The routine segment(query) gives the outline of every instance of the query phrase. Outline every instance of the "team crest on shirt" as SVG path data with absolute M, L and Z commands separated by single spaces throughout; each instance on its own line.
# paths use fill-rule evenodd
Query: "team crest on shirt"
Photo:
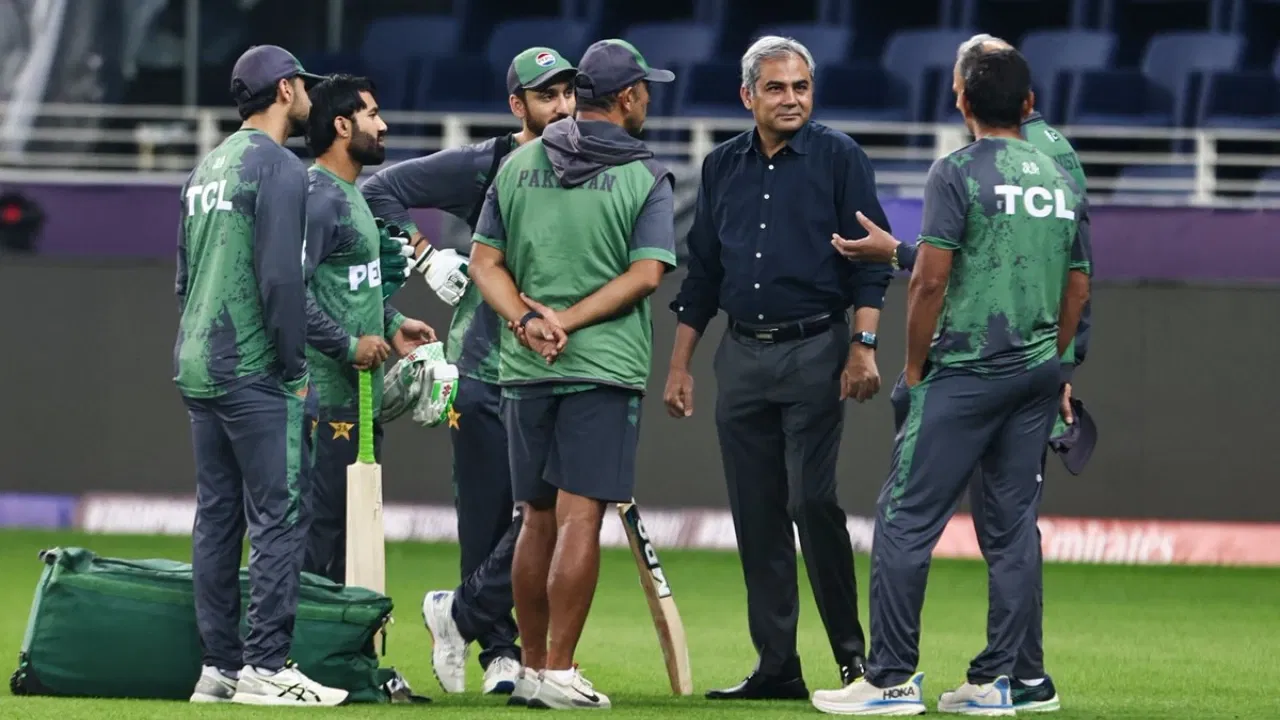
M 541 67 L 549 67 L 555 64 L 556 60 L 553 54 L 546 52 L 540 52 L 535 58 L 535 64 Z

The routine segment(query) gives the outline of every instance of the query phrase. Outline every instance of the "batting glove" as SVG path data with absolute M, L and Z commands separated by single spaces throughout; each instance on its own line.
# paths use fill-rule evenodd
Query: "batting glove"
M 377 221 L 380 237 L 380 264 L 382 275 L 382 291 L 385 300 L 395 293 L 406 281 L 411 273 L 410 259 L 414 253 L 409 234 L 395 225 L 387 225 L 380 217 Z
M 433 292 L 448 305 L 457 306 L 470 282 L 468 275 L 468 259 L 452 249 L 437 250 L 429 255 L 424 272 L 425 280 Z
M 451 415 L 458 390 L 459 376 L 456 366 L 441 362 L 428 367 L 429 387 L 424 382 L 423 395 L 414 409 L 413 418 L 417 422 L 428 427 L 435 427 L 447 421 Z

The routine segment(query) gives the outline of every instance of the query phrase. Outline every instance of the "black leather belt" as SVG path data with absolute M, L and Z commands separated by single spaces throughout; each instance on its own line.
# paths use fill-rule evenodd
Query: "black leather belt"
M 784 342 L 811 337 L 824 333 L 830 329 L 834 322 L 834 316 L 829 313 L 791 322 L 775 325 L 755 325 L 743 323 L 730 319 L 727 325 L 728 329 L 737 336 L 752 339 L 759 342 L 772 343 Z

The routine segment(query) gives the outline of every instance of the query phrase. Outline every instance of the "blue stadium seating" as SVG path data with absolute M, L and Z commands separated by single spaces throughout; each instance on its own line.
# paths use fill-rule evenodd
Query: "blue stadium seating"
M 882 55 L 881 64 L 887 73 L 896 78 L 905 86 L 907 111 L 909 120 L 925 122 L 933 120 L 933 106 L 929 99 L 937 97 L 938 86 L 949 87 L 959 45 L 973 35 L 973 31 L 945 29 L 901 30 L 891 35 Z
M 637 47 L 653 67 L 664 67 L 686 63 L 697 63 L 713 58 L 717 49 L 717 28 L 708 24 L 675 21 L 668 22 L 638 23 L 627 28 L 622 38 Z
M 810 52 L 821 72 L 822 66 L 842 63 L 848 59 L 854 35 L 853 30 L 846 27 L 828 26 L 812 24 L 787 24 L 760 28 L 752 36 L 753 40 L 765 35 L 774 35 L 793 38 L 805 46 Z
M 533 44 L 550 44 L 575 61 L 595 38 L 613 34 L 635 43 L 655 65 L 675 70 L 678 81 L 667 87 L 655 87 L 651 115 L 742 116 L 737 62 L 747 43 L 765 33 L 793 37 L 808 46 L 818 66 L 814 116 L 825 119 L 891 120 L 952 123 L 958 120 L 949 78 L 958 44 L 982 29 L 1014 39 L 1032 67 L 1038 107 L 1053 123 L 1170 126 L 1274 127 L 1280 114 L 1280 27 L 1266 29 L 1257 24 L 1280 0 L 1073 0 L 1049 22 L 1064 25 L 1028 27 L 1025 12 L 1002 20 L 1002 10 L 1044 0 L 901 0 L 901 7 L 871 6 L 839 0 L 813 0 L 796 9 L 731 11 L 724 0 L 696 0 L 680 11 L 671 3 L 645 11 L 610 9 L 603 0 L 561 0 L 527 8 L 532 15 L 560 12 L 558 17 L 514 17 L 493 11 L 494 5 L 471 0 L 449 16 L 395 16 L 376 19 L 367 28 L 357 54 L 303 56 L 316 71 L 365 71 L 379 83 L 384 106 L 436 110 L 503 110 L 502 75 L 513 54 Z M 903 27 L 908 8 L 937 8 L 940 27 Z M 456 57 L 464 42 L 478 46 L 483 59 Z
M 713 61 L 692 65 L 683 70 L 684 80 L 678 82 L 677 97 L 674 115 L 679 116 L 708 117 L 741 117 L 745 111 L 740 98 L 741 70 L 739 63 L 730 61 Z
M 457 49 L 458 24 L 452 17 L 415 15 L 379 18 L 369 25 L 359 49 L 363 70 L 378 86 L 380 104 L 389 109 L 413 109 L 415 89 L 419 82 L 424 57 L 451 55 Z
M 819 68 L 819 78 L 815 85 L 814 118 L 820 120 L 860 120 L 864 121 L 905 122 L 912 120 L 909 104 L 909 89 L 906 83 L 888 73 L 876 63 L 852 63 Z
M 691 22 L 656 22 L 631 25 L 621 37 L 638 48 L 651 66 L 673 70 L 677 76 L 676 82 L 667 84 L 654 84 L 650 86 L 651 96 L 650 115 L 665 116 L 673 112 L 679 85 L 686 80 L 686 68 L 714 58 L 718 29 L 711 25 Z
M 1070 89 L 1072 77 L 1081 70 L 1104 70 L 1110 67 L 1115 47 L 1115 35 L 1107 31 L 1066 30 L 1040 30 L 1027 33 L 1017 44 L 1018 49 L 1027 59 L 1032 71 L 1037 109 L 1051 122 L 1061 122 L 1061 107 Z M 944 123 L 960 122 L 960 114 L 956 108 L 950 73 L 938 83 L 935 110 L 931 119 Z
M 464 54 L 434 58 L 427 62 L 415 92 L 414 107 L 419 110 L 438 112 L 502 113 L 507 111 L 505 81 L 507 65 L 503 65 L 500 72 L 491 66 L 485 56 L 474 54 Z
M 1191 120 L 1193 83 L 1200 73 L 1236 70 L 1243 51 L 1243 39 L 1240 35 L 1196 32 L 1172 32 L 1154 36 L 1146 47 L 1140 69 L 1082 71 L 1074 84 L 1066 117 L 1067 123 L 1172 126 L 1182 126 Z
M 1017 45 L 1031 67 L 1036 94 L 1037 109 L 1052 122 L 1061 122 L 1061 108 L 1065 103 L 1074 74 L 1083 70 L 1099 70 L 1107 68 L 1112 63 L 1116 42 L 1114 34 L 1107 31 L 1083 30 L 1040 30 L 1027 33 Z
M 1203 127 L 1208 126 L 1234 128 L 1275 128 L 1280 122 L 1280 53 L 1277 54 L 1271 71 L 1214 72 L 1207 75 L 1202 89 L 1196 125 Z
M 575 63 L 594 38 L 590 37 L 592 29 L 587 22 L 568 20 L 561 18 L 521 18 L 497 23 L 489 37 L 486 53 L 491 68 L 504 76 L 514 56 L 532 46 L 550 46 Z
M 1237 70 L 1244 51 L 1244 39 L 1240 35 L 1223 33 L 1171 32 L 1153 37 L 1147 47 L 1142 63 L 1142 71 L 1147 78 L 1173 96 L 1174 119 L 1181 126 L 1189 120 L 1191 84 L 1195 73 Z

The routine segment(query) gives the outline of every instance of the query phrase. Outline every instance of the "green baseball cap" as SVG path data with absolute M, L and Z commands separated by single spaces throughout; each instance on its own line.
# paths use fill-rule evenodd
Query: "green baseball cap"
M 507 71 L 507 85 L 510 94 L 515 94 L 522 89 L 532 89 L 544 86 L 554 77 L 567 73 L 576 75 L 577 69 L 555 50 L 547 47 L 532 47 L 516 55 Z

